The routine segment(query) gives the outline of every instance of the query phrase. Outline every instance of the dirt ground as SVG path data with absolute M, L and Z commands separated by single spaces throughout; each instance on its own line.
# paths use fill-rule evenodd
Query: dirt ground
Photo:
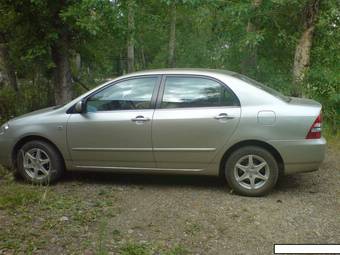
M 126 254 L 272 254 L 274 243 L 296 244 L 307 243 L 311 244 L 340 243 L 340 150 L 328 150 L 326 159 L 320 170 L 316 172 L 283 177 L 273 192 L 266 197 L 256 198 L 241 197 L 232 193 L 223 180 L 211 177 L 130 175 L 87 173 L 68 173 L 58 184 L 48 187 L 38 187 L 16 181 L 8 174 L 3 173 L 0 183 L 0 254 Z

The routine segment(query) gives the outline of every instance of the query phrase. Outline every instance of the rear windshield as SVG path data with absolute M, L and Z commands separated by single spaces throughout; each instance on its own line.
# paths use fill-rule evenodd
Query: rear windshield
M 234 76 L 258 88 L 280 99 L 286 102 L 289 102 L 291 99 L 287 96 L 286 96 L 275 90 L 263 84 L 248 77 L 243 75 L 238 74 Z

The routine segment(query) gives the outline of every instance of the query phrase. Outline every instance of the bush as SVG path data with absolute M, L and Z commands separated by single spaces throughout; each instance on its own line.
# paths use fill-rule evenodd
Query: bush
M 52 91 L 50 87 L 49 82 L 45 81 L 41 81 L 38 83 L 34 83 L 27 81 L 20 81 L 20 92 L 16 93 L 13 89 L 7 86 L 3 87 L 0 91 L 0 124 L 12 118 L 23 114 L 29 112 L 46 107 L 52 105 L 54 100 Z

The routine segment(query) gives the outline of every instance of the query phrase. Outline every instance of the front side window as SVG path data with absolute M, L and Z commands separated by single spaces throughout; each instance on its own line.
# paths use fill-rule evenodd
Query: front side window
M 157 77 L 146 77 L 144 78 L 137 78 L 119 82 L 109 87 L 104 89 L 96 94 L 90 97 L 87 101 L 87 112 L 107 111 L 122 110 L 147 109 L 151 109 L 151 100 L 155 86 L 157 81 Z
M 198 77 L 177 77 L 167 77 L 165 84 L 163 99 L 161 103 L 161 108 L 177 108 L 200 107 L 234 106 L 238 106 L 239 103 L 235 95 L 229 90 L 226 87 L 215 81 L 210 79 Z

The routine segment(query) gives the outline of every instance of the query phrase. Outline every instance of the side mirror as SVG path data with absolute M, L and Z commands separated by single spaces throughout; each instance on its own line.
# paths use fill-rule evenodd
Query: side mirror
M 78 102 L 75 106 L 75 111 L 78 113 L 84 113 L 85 111 L 85 105 L 86 105 L 82 100 Z

